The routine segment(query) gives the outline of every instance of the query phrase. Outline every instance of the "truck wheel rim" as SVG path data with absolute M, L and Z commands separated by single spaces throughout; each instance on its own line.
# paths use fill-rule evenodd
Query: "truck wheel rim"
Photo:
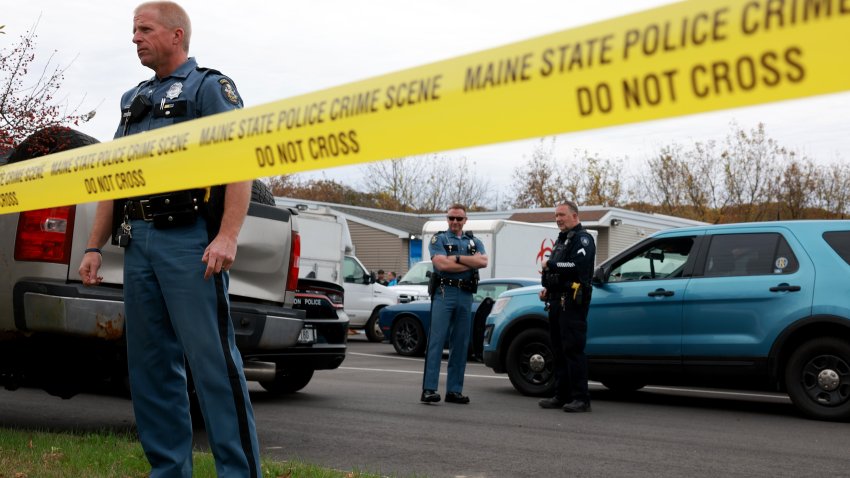
M 833 355 L 821 355 L 810 360 L 803 368 L 801 376 L 801 383 L 809 398 L 821 405 L 833 407 L 846 403 L 850 397 L 850 366 L 840 357 Z

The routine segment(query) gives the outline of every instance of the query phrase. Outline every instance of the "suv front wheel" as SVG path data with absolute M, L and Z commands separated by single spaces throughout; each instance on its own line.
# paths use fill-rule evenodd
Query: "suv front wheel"
M 532 396 L 544 396 L 551 397 L 555 391 L 554 356 L 552 351 L 548 332 L 538 328 L 531 328 L 520 333 L 511 343 L 508 349 L 506 367 L 509 378 L 516 390 L 525 395 Z
M 785 371 L 785 378 L 788 393 L 793 403 L 807 415 L 813 418 L 825 420 L 850 420 L 850 344 L 845 340 L 829 337 L 825 337 L 812 340 L 803 344 L 792 354 Z

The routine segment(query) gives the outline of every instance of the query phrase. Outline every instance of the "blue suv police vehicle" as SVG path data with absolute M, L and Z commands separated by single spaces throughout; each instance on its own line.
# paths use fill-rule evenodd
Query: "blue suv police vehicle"
M 634 391 L 648 384 L 684 385 L 785 391 L 804 414 L 817 419 L 850 420 L 850 220 L 769 222 L 706 226 L 669 230 L 657 233 L 602 264 L 595 272 L 588 324 L 587 350 L 591 377 L 613 391 Z M 538 297 L 539 285 L 504 292 L 495 304 L 485 326 L 484 363 L 499 373 L 507 372 L 514 387 L 523 394 L 548 397 L 553 394 L 552 356 L 547 331 L 547 315 Z

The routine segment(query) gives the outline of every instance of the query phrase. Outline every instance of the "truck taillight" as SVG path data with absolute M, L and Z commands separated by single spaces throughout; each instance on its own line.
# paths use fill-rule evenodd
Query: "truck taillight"
M 75 206 L 67 206 L 22 212 L 19 216 L 15 245 L 14 258 L 18 261 L 33 261 L 69 264 L 70 260 L 75 212 Z
M 289 269 L 286 287 L 286 290 L 293 291 L 298 289 L 298 279 L 300 263 L 300 253 L 301 245 L 300 234 L 296 233 L 293 233 L 292 238 L 292 244 L 290 254 L 290 258 Z

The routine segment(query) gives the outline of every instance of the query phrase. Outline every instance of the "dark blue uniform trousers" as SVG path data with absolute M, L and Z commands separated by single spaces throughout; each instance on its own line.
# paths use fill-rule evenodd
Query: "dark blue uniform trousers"
M 461 291 L 458 287 L 442 286 L 437 289 L 431 304 L 431 323 L 428 336 L 428 341 L 423 382 L 423 390 L 438 390 L 439 378 L 443 350 L 448 334 L 449 340 L 449 358 L 448 362 L 446 388 L 447 392 L 462 392 L 468 352 L 471 324 L 471 315 L 472 293 Z
M 204 220 L 200 217 L 194 225 L 165 230 L 155 229 L 150 222 L 132 220 L 132 241 L 125 251 L 124 285 L 129 376 L 134 410 L 141 443 L 152 468 L 150 477 L 192 477 L 192 433 L 185 363 L 189 365 L 203 415 L 211 449 L 215 457 L 217 474 L 221 477 L 259 477 L 261 472 L 255 426 L 240 354 L 236 348 L 227 295 L 228 273 L 218 274 L 205 281 L 203 277 L 206 266 L 201 259 L 209 240 Z
M 586 319 L 588 310 L 586 305 L 576 306 L 568 297 L 565 302 L 565 307 L 562 307 L 557 294 L 552 299 L 549 311 L 549 321 L 550 337 L 554 358 L 556 386 L 556 396 L 561 400 L 568 402 L 575 400 L 589 402 L 588 383 L 588 364 L 585 352 L 587 327 Z

